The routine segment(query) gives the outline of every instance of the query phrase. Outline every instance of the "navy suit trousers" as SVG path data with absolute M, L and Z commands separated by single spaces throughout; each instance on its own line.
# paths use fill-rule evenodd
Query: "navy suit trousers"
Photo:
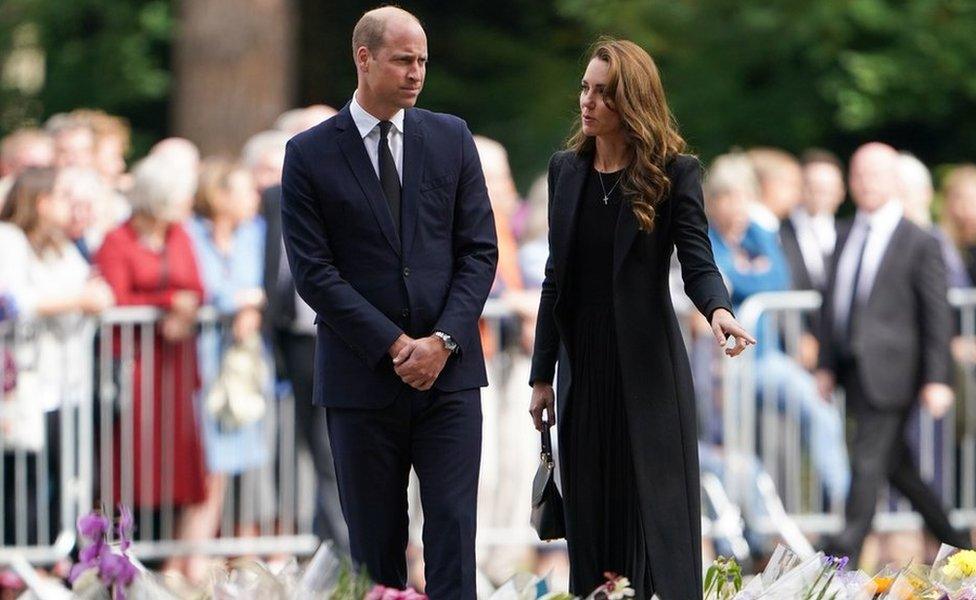
M 386 586 L 402 589 L 407 585 L 406 549 L 408 541 L 407 486 L 411 465 L 418 475 L 424 516 L 423 532 L 426 593 L 432 600 L 476 599 L 475 542 L 478 476 L 480 463 L 482 415 L 479 388 L 448 393 L 434 389 L 422 392 L 405 387 L 392 404 L 381 409 L 327 408 L 327 417 L 343 513 L 349 529 L 351 554 L 354 561 L 367 569 L 373 580 Z

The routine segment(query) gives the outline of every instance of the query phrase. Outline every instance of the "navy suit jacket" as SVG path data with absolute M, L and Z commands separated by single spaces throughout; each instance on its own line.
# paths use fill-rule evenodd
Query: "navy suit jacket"
M 328 407 L 380 408 L 389 405 L 406 386 L 395 373 L 387 351 L 402 332 L 416 338 L 442 331 L 454 337 L 461 351 L 450 358 L 433 386 L 446 393 L 488 385 L 477 323 L 493 280 L 498 257 L 494 220 L 475 144 L 465 122 L 456 117 L 414 108 L 405 110 L 400 231 L 395 226 L 384 194 L 347 104 L 336 116 L 296 136 L 288 142 L 282 180 L 282 227 L 288 259 L 299 294 L 317 313 L 314 403 Z

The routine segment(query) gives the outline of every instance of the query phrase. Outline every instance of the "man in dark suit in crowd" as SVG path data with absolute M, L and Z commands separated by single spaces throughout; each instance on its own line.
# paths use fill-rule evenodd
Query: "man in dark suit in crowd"
M 793 289 L 825 291 L 828 271 L 836 240 L 836 222 L 834 216 L 845 196 L 845 190 L 842 166 L 835 156 L 825 151 L 814 150 L 804 154 L 802 162 L 802 175 L 803 189 L 801 202 L 783 222 L 780 231 L 781 241 L 790 267 Z
M 264 272 L 264 287 L 267 300 L 264 323 L 267 334 L 273 345 L 279 374 L 290 382 L 295 403 L 294 424 L 298 439 L 307 446 L 311 455 L 316 476 L 316 489 L 313 522 L 314 533 L 322 540 L 331 540 L 339 552 L 349 553 L 348 532 L 341 512 L 334 463 L 329 442 L 325 409 L 312 403 L 315 338 L 315 313 L 298 295 L 287 264 L 282 240 L 281 221 L 281 186 L 275 185 L 262 191 L 262 211 L 267 223 Z
M 353 50 L 359 83 L 352 99 L 335 117 L 294 137 L 288 144 L 283 175 L 282 220 L 286 250 L 298 292 L 317 314 L 314 402 L 326 408 L 343 512 L 349 528 L 351 555 L 378 583 L 399 588 L 406 586 L 407 484 L 411 465 L 418 474 L 424 517 L 424 551 L 428 597 L 434 599 L 475 599 L 475 540 L 477 488 L 481 441 L 480 387 L 488 384 L 477 322 L 493 281 L 497 257 L 494 222 L 475 145 L 465 123 L 456 117 L 413 108 L 426 76 L 427 44 L 423 27 L 413 15 L 392 6 L 366 12 L 353 31 Z
M 823 394 L 828 395 L 836 382 L 845 388 L 848 409 L 856 425 L 851 451 L 852 483 L 845 509 L 845 529 L 826 544 L 829 552 L 857 559 L 875 513 L 879 488 L 887 480 L 910 501 L 927 526 L 942 542 L 968 547 L 968 536 L 952 528 L 940 501 L 921 478 L 904 436 L 904 427 L 918 398 L 933 412 L 940 415 L 951 403 L 949 344 L 953 319 L 947 297 L 946 271 L 938 240 L 903 217 L 898 196 L 897 152 L 886 144 L 872 143 L 859 148 L 850 164 L 850 190 L 858 211 L 852 223 L 841 230 L 823 309 L 818 378 Z

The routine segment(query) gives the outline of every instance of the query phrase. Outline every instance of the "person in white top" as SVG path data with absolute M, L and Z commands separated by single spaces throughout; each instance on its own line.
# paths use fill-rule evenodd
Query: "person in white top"
M 13 297 L 19 317 L 27 319 L 86 313 L 94 315 L 113 303 L 111 291 L 100 278 L 92 277 L 89 266 L 70 242 L 66 233 L 71 217 L 70 201 L 58 172 L 52 168 L 32 168 L 18 176 L 0 216 L 3 225 L 0 237 L 0 284 Z
M 70 218 L 70 206 L 54 168 L 31 168 L 18 175 L 0 215 L 0 290 L 6 290 L 15 303 L 14 344 L 2 346 L 11 353 L 0 359 L 14 364 L 14 388 L 4 395 L 0 413 L 0 444 L 5 452 L 3 474 L 5 494 L 3 543 L 25 544 L 29 539 L 40 545 L 49 545 L 48 533 L 60 531 L 60 487 L 59 408 L 82 402 L 91 392 L 91 335 L 84 327 L 83 314 L 97 313 L 112 303 L 112 294 L 103 282 L 91 279 L 90 268 L 64 233 Z M 30 453 L 21 460 L 15 460 L 17 451 Z M 14 500 L 19 496 L 29 498 L 26 502 Z

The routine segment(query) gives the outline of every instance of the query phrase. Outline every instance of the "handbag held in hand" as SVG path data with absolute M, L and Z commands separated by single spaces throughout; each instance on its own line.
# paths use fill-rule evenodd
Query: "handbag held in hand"
M 549 422 L 545 422 L 541 435 L 542 443 L 541 462 L 533 481 L 533 488 L 531 521 L 541 540 L 548 541 L 559 539 L 565 537 L 565 528 L 563 502 L 555 481 L 554 468 Z

